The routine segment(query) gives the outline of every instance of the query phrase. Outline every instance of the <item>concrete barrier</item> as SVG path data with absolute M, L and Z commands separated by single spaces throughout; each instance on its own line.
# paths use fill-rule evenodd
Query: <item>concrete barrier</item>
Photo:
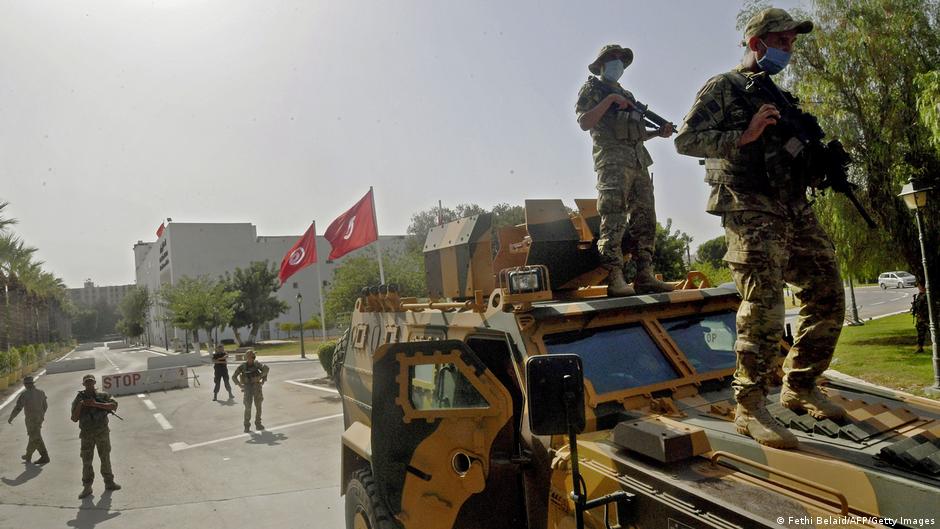
M 151 357 L 147 359 L 147 366 L 148 370 L 171 367 L 178 366 L 199 366 L 203 365 L 202 356 L 198 353 L 190 353 L 188 354 L 171 355 L 163 356 Z
M 122 395 L 181 388 L 185 388 L 189 386 L 186 367 L 181 366 L 162 369 L 151 370 L 140 372 L 120 373 L 101 376 L 100 389 L 113 395 Z
M 131 346 L 129 346 L 123 342 L 117 341 L 119 342 L 107 342 L 107 348 L 110 350 L 127 348 Z
M 63 360 L 48 363 L 46 366 L 46 370 L 47 374 L 53 374 L 78 371 L 91 370 L 95 369 L 95 358 L 81 358 L 83 359 Z
M 86 351 L 91 350 L 95 348 L 95 344 L 93 343 L 83 343 L 76 346 L 75 351 Z

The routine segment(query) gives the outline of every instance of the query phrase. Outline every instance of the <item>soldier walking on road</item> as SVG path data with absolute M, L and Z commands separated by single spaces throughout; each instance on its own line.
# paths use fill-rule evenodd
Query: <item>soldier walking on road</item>
M 925 341 L 929 331 L 929 317 L 928 302 L 925 289 L 923 284 L 918 281 L 918 285 L 919 292 L 914 295 L 910 309 L 914 319 L 915 327 L 917 334 L 917 343 L 918 347 L 915 353 L 923 353 Z
M 262 386 L 267 380 L 269 367 L 256 360 L 256 353 L 250 349 L 246 354 L 246 362 L 238 366 L 233 375 L 234 382 L 244 391 L 244 431 L 249 433 L 251 420 L 251 407 L 253 402 L 255 407 L 255 426 L 257 430 L 263 430 L 262 417 L 262 407 L 263 395 Z
M 118 404 L 109 394 L 95 391 L 96 377 L 91 374 L 85 374 L 82 380 L 85 389 L 77 394 L 71 405 L 71 420 L 80 424 L 80 453 L 82 461 L 82 478 L 83 488 L 78 497 L 81 499 L 91 495 L 94 478 L 93 460 L 96 447 L 100 464 L 100 473 L 105 482 L 105 490 L 120 490 L 122 487 L 114 481 L 110 458 L 111 445 L 108 414 L 117 409 Z
M 212 359 L 214 371 L 214 384 L 213 401 L 217 401 L 217 395 L 220 388 L 220 381 L 224 380 L 224 384 L 229 396 L 230 400 L 234 399 L 230 384 L 227 363 L 227 354 L 222 344 L 216 345 L 216 351 L 212 354 Z
M 28 439 L 26 451 L 22 458 L 25 462 L 30 463 L 34 451 L 38 451 L 40 457 L 34 464 L 43 465 L 51 461 L 41 435 L 41 429 L 47 407 L 47 397 L 43 391 L 35 388 L 33 376 L 26 376 L 23 381 L 25 389 L 19 396 L 8 420 L 10 424 L 20 411 L 24 411 L 25 421 Z
M 652 181 L 647 169 L 653 162 L 642 142 L 657 136 L 668 138 L 673 132 L 671 124 L 650 132 L 645 128 L 643 115 L 632 110 L 634 97 L 617 82 L 625 70 L 633 61 L 633 50 L 612 44 L 603 47 L 595 60 L 587 67 L 592 74 L 579 92 L 576 111 L 581 129 L 590 132 L 592 138 L 594 163 L 597 174 L 598 210 L 601 219 L 598 246 L 602 266 L 609 271 L 607 292 L 611 296 L 624 296 L 672 291 L 673 287 L 655 278 L 652 268 L 656 221 Z M 626 283 L 623 273 L 624 253 L 621 243 L 625 233 L 629 233 L 631 245 L 627 250 L 636 261 L 637 271 L 633 286 Z
M 738 404 L 735 423 L 739 432 L 750 436 L 759 443 L 778 448 L 796 448 L 798 439 L 769 415 L 765 401 L 783 333 L 785 310 L 783 294 L 785 282 L 799 288 L 797 296 L 802 303 L 796 336 L 784 363 L 784 380 L 779 402 L 788 409 L 805 410 L 817 419 L 842 419 L 846 411 L 830 401 L 818 388 L 815 381 L 829 365 L 842 327 L 845 309 L 844 293 L 832 243 L 819 224 L 807 198 L 807 187 L 817 187 L 818 160 L 807 160 L 800 149 L 804 145 L 794 131 L 777 124 L 784 109 L 801 126 L 816 119 L 798 108 L 796 98 L 777 87 L 769 77 L 785 69 L 798 34 L 810 33 L 814 25 L 809 21 L 797 22 L 783 9 L 768 8 L 751 17 L 745 28 L 745 44 L 749 49 L 741 65 L 709 80 L 699 92 L 674 143 L 681 154 L 705 158 L 706 182 L 712 186 L 706 210 L 721 217 L 729 246 L 725 256 L 743 300 L 737 313 L 737 366 L 733 386 Z

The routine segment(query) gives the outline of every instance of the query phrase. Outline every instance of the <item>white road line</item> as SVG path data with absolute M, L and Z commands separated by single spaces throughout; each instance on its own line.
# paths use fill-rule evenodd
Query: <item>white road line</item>
M 338 394 L 338 391 L 334 389 L 322 387 L 314 385 L 308 384 L 294 380 L 286 380 L 285 382 L 299 386 L 322 391 L 334 394 Z
M 173 427 L 161 413 L 154 413 L 153 416 L 164 430 L 174 429 Z
M 150 353 L 162 356 L 168 356 L 164 353 L 162 353 L 148 349 L 145 350 L 145 351 Z
M 144 398 L 147 396 L 144 394 L 137 394 L 137 397 L 140 398 Z
M 25 387 L 26 386 L 22 386 L 17 390 L 4 401 L 0 406 L 0 410 L 1 410 L 16 399 L 20 393 L 24 391 Z M 34 380 L 37 379 L 41 376 L 47 372 L 44 368 L 40 372 L 33 376 Z
M 152 411 L 156 409 L 155 405 L 152 401 L 148 399 L 145 399 L 142 401 L 147 408 Z M 169 428 L 164 428 L 167 429 Z
M 205 446 L 242 438 L 247 438 L 257 434 L 249 433 L 245 433 L 204 442 L 191 445 L 185 442 L 176 442 L 169 445 L 172 452 L 176 452 Z M 342 413 L 338 414 L 301 421 L 268 428 L 264 431 L 276 431 L 302 425 L 330 420 L 342 417 Z
M 108 362 L 114 367 L 114 369 L 119 371 L 120 369 L 110 357 L 106 351 L 103 352 L 103 353 Z

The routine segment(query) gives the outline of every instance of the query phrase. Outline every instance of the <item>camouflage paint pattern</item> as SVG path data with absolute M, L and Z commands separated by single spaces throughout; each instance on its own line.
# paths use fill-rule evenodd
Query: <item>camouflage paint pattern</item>
M 108 422 L 108 411 L 99 408 L 87 407 L 81 407 L 79 418 L 80 434 L 80 455 L 82 462 L 82 483 L 88 485 L 93 482 L 95 476 L 93 466 L 94 454 L 97 449 L 100 466 L 100 474 L 106 483 L 113 482 L 114 478 L 111 465 L 110 454 L 111 450 L 110 433 Z M 114 404 L 116 409 L 117 403 L 109 394 L 99 391 L 94 394 L 93 399 L 101 403 L 109 403 Z M 75 408 L 83 399 L 92 398 L 84 391 L 80 391 L 72 402 L 71 409 Z
M 26 384 L 24 392 L 19 395 L 9 418 L 10 422 L 23 410 L 28 439 L 26 451 L 27 459 L 30 459 L 34 451 L 38 451 L 40 455 L 46 457 L 48 454 L 41 433 L 45 413 L 48 407 L 46 394 L 41 390 L 30 384 Z
M 263 381 L 267 377 L 270 367 L 256 360 L 255 360 L 251 366 L 246 362 L 239 365 L 232 377 L 238 384 L 242 385 L 244 409 L 244 422 L 245 426 L 249 425 L 251 421 L 252 412 L 251 410 L 253 404 L 255 408 L 255 425 L 261 424 L 262 420 L 262 413 L 263 391 L 262 389 Z

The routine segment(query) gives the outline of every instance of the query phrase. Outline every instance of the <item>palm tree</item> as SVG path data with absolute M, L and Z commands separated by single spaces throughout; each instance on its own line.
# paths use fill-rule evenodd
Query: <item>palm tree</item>
M 17 219 L 7 218 L 3 217 L 2 214 L 3 210 L 10 204 L 4 201 L 0 201 L 0 232 L 4 232 L 11 226 L 17 224 Z
M 4 323 L 2 349 L 8 349 L 10 345 L 10 304 L 9 291 L 20 272 L 29 268 L 35 248 L 25 246 L 22 240 L 10 233 L 2 233 L 0 237 L 0 280 L 3 284 L 4 294 Z

